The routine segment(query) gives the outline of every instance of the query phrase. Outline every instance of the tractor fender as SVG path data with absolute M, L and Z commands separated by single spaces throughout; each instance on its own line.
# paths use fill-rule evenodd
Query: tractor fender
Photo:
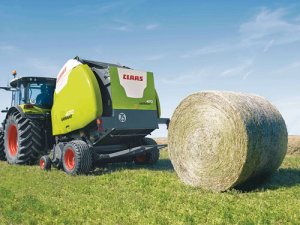
M 9 109 L 3 122 L 2 121 L 3 130 L 5 130 L 5 126 L 7 118 L 10 114 L 12 114 L 17 111 L 21 114 L 21 115 L 24 119 L 26 117 L 21 107 L 17 105 L 18 106 L 13 106 Z

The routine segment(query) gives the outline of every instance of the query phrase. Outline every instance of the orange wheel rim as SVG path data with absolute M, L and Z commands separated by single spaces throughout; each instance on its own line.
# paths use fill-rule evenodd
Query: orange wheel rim
M 8 146 L 9 152 L 11 156 L 15 156 L 17 152 L 18 146 L 18 142 L 17 144 L 18 138 L 18 134 L 16 126 L 13 124 L 12 124 L 9 129 L 8 134 Z
M 136 160 L 139 162 L 144 162 L 146 159 L 146 155 L 141 155 L 143 156 L 136 156 Z
M 68 149 L 65 154 L 64 161 L 67 168 L 67 169 L 72 170 L 74 168 L 75 164 L 75 154 L 73 150 L 72 149 Z
M 42 170 L 43 169 L 45 168 L 45 160 L 43 158 L 40 162 L 40 166 Z

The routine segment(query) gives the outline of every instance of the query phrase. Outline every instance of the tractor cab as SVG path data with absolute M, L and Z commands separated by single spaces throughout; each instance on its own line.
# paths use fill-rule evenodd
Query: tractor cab
M 10 84 L 11 87 L 15 89 L 11 91 L 13 91 L 12 102 L 12 106 L 16 106 L 18 105 L 23 108 L 32 108 L 37 107 L 43 109 L 51 109 L 53 104 L 53 96 L 55 88 L 56 80 L 55 78 L 33 77 L 23 77 L 19 78 L 16 78 L 11 81 Z

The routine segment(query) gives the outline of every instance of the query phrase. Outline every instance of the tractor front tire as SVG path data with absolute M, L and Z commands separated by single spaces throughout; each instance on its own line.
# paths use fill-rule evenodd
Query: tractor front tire
M 88 174 L 91 169 L 92 163 L 92 155 L 90 150 L 88 144 L 83 141 L 81 141 L 75 140 L 77 141 L 72 141 L 66 144 L 63 150 L 63 159 L 62 157 L 64 171 L 68 174 L 73 175 Z
M 148 153 L 144 154 L 146 155 L 141 155 L 133 157 L 133 159 L 136 165 L 147 165 L 152 166 L 156 164 L 158 162 L 160 154 L 158 149 L 157 148 L 152 151 Z M 149 138 L 145 138 L 142 140 L 142 144 L 145 145 L 157 145 L 157 144 L 153 139 Z
M 4 133 L 2 129 L 0 131 L 0 160 L 4 160 L 6 159 L 5 155 L 4 146 Z
M 37 122 L 29 119 L 23 118 L 19 112 L 15 112 L 7 116 L 4 134 L 5 152 L 8 163 L 12 165 L 25 164 L 34 164 L 36 161 L 42 149 L 42 132 L 41 128 Z

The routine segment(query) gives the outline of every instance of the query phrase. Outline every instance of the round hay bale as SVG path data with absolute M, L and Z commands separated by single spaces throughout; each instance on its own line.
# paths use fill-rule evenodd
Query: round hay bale
M 171 120 L 168 134 L 169 156 L 173 165 L 175 170 L 184 183 L 194 186 L 199 186 L 216 192 L 223 191 L 236 186 L 250 179 L 268 175 L 277 170 L 286 155 L 287 149 L 288 136 L 285 122 L 280 113 L 269 101 L 258 95 L 235 92 L 209 91 L 205 91 L 188 95 L 179 105 L 174 112 Z

